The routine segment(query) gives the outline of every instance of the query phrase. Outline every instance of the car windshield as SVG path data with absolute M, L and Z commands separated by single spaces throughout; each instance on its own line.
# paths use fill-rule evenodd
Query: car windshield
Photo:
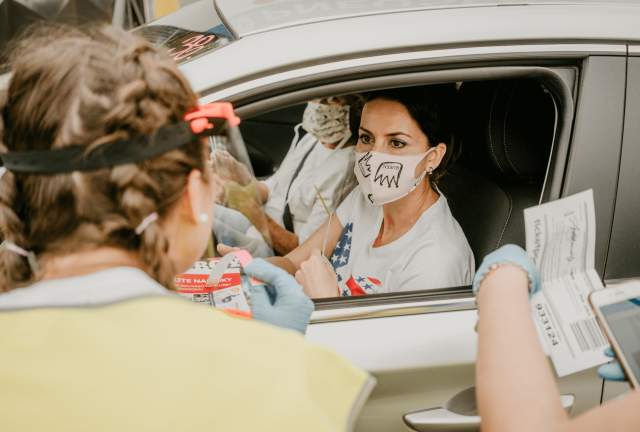
M 174 60 L 179 64 L 185 63 L 190 60 L 219 48 L 229 43 L 230 39 L 230 35 L 222 25 L 205 32 L 199 32 L 187 30 L 167 25 L 149 25 L 134 30 L 135 33 L 141 36 L 157 46 L 162 46 L 166 48 Z
M 491 82 L 467 82 L 420 86 L 323 97 L 242 120 L 243 153 L 231 146 L 231 140 L 211 142 L 214 177 L 217 191 L 213 230 L 219 253 L 224 254 L 236 247 L 248 251 L 254 256 L 287 261 L 298 269 L 311 258 L 326 265 L 329 284 L 313 284 L 299 281 L 311 297 L 347 297 L 442 289 L 470 285 L 476 261 L 503 241 L 522 242 L 523 233 L 510 215 L 539 200 L 555 130 L 555 111 L 553 101 L 535 80 L 507 80 Z M 495 146 L 498 142 L 511 152 L 513 145 L 521 151 L 515 172 L 507 168 Z M 504 137 L 494 125 L 504 120 L 514 125 Z M 502 189 L 505 183 L 520 207 L 513 209 Z M 541 125 L 529 128 L 531 112 L 536 112 Z M 518 100 L 515 105 L 490 101 Z
M 155 45 L 166 47 L 176 62 L 182 64 L 226 45 L 234 40 L 234 36 L 224 24 L 216 12 L 213 1 L 202 0 L 188 5 L 173 13 L 165 16 L 146 25 L 136 28 L 133 32 L 145 38 Z

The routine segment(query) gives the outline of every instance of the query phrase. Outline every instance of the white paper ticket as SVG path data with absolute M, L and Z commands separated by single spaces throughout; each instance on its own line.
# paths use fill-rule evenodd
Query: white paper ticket
M 566 198 L 527 209 L 524 211 L 527 250 L 539 269 L 541 278 L 541 290 L 531 298 L 532 311 L 543 346 L 550 356 L 559 378 L 607 362 L 603 350 L 608 344 L 598 325 L 588 300 L 591 291 L 604 288 L 594 268 L 595 244 L 595 215 L 592 189 Z

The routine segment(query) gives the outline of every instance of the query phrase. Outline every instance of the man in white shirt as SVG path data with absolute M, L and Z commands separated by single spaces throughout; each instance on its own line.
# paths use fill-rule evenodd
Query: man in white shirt
M 214 231 L 219 241 L 227 245 L 247 248 L 259 256 L 269 255 L 269 245 L 280 255 L 284 255 L 306 240 L 327 218 L 356 184 L 352 171 L 354 161 L 353 150 L 357 135 L 351 131 L 357 129 L 362 101 L 360 96 L 346 96 L 316 100 L 308 103 L 302 123 L 296 126 L 294 139 L 290 149 L 276 172 L 265 181 L 253 182 L 242 188 L 228 182 L 226 188 L 232 191 L 225 196 L 228 208 L 216 207 Z M 308 133 L 298 140 L 300 127 Z M 256 195 L 259 201 L 253 200 Z

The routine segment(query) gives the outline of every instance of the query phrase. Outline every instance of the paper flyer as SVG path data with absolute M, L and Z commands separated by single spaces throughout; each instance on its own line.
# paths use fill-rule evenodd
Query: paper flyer
M 217 308 L 226 309 L 247 316 L 251 316 L 250 301 L 249 293 L 243 289 L 241 267 L 246 260 L 245 255 L 229 254 L 222 258 L 214 258 L 204 261 L 198 261 L 185 273 L 176 276 L 175 283 L 177 291 L 180 295 L 198 303 L 207 304 Z
M 592 291 L 604 288 L 594 267 L 595 247 L 595 216 L 593 191 L 589 190 L 565 198 L 525 210 L 526 249 L 540 271 L 541 289 L 531 300 L 532 313 L 545 351 L 552 359 L 557 375 L 561 377 L 605 363 L 609 359 L 602 353 L 608 343 L 599 326 L 587 298 Z

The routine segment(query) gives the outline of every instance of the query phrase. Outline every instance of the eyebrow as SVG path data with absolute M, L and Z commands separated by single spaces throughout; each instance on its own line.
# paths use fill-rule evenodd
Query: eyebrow
M 413 139 L 414 138 L 410 135 L 406 133 L 402 132 L 394 132 L 386 134 L 386 136 L 394 136 L 403 135 L 409 138 Z M 373 135 L 373 133 L 365 128 L 360 126 L 359 129 L 360 129 L 369 134 Z

